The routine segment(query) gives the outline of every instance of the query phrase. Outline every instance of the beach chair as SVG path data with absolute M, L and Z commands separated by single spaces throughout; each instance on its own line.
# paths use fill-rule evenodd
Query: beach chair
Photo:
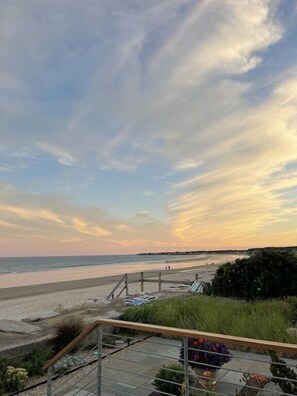
M 126 300 L 124 301 L 124 305 L 129 306 L 138 306 L 150 303 L 158 298 L 157 296 L 145 295 L 141 297 L 137 297 L 132 299 Z
M 188 291 L 191 293 L 196 294 L 202 294 L 203 292 L 204 286 L 205 288 L 205 283 L 198 280 L 197 280 L 193 282 Z

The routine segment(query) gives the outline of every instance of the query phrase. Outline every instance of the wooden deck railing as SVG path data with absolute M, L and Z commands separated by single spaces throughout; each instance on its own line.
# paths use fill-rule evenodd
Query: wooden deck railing
M 202 338 L 210 341 L 219 342 L 223 342 L 229 345 L 241 346 L 260 350 L 273 351 L 282 353 L 286 353 L 293 356 L 297 356 L 297 345 L 293 344 L 276 342 L 226 335 L 199 331 L 186 329 L 168 327 L 131 322 L 107 319 L 99 319 L 91 324 L 77 337 L 66 347 L 44 365 L 43 369 L 46 370 L 53 365 L 95 330 L 98 326 L 115 327 L 134 330 L 156 334 L 178 337 L 185 337 Z

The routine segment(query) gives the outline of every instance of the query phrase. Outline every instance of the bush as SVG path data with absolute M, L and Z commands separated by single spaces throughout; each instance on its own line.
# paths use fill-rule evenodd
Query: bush
M 53 349 L 55 354 L 62 350 L 65 347 L 72 341 L 82 332 L 83 328 L 83 323 L 81 319 L 71 318 L 72 319 L 65 320 L 57 325 L 55 330 L 55 334 L 53 338 L 49 340 L 49 344 Z
M 279 385 L 283 392 L 288 394 L 297 395 L 297 374 L 291 369 L 285 365 L 286 361 L 279 359 L 275 352 L 270 353 L 272 361 L 270 366 L 270 370 L 273 376 L 278 378 L 273 378 L 273 382 Z M 283 365 L 279 365 L 280 362 Z M 282 377 L 284 379 L 278 379 Z M 294 380 L 295 382 L 290 381 Z
M 0 396 L 6 392 L 11 392 L 21 390 L 25 386 L 27 382 L 28 376 L 40 375 L 44 375 L 42 368 L 46 361 L 51 357 L 52 351 L 45 349 L 46 350 L 39 349 L 35 349 L 30 353 L 26 355 L 21 359 L 17 358 L 12 359 L 1 357 L 0 360 Z
M 28 376 L 36 376 L 45 374 L 42 369 L 43 366 L 46 362 L 52 355 L 52 351 L 48 349 L 35 349 L 26 355 L 22 358 L 15 358 L 11 359 L 5 358 L 0 358 L 0 379 L 4 377 L 6 370 L 8 366 L 23 368 L 28 372 Z M 1 390 L 1 385 L 0 388 Z M 0 394 L 1 396 L 1 391 Z
M 21 366 L 25 368 L 28 372 L 28 376 L 43 375 L 44 373 L 42 367 L 51 356 L 53 352 L 47 349 L 44 350 L 40 349 L 35 349 L 24 357 L 22 363 L 20 363 Z
M 183 385 L 185 380 L 184 367 L 179 364 L 173 364 L 169 365 L 164 365 L 156 374 L 153 384 L 156 389 L 161 392 L 168 393 L 174 395 L 179 396 L 183 395 Z M 194 380 L 193 376 L 189 376 L 190 385 L 194 385 Z M 170 381 L 175 383 L 175 384 L 167 382 L 165 381 Z
M 2 395 L 5 391 L 5 386 L 4 379 L 0 374 L 0 395 Z
M 252 257 L 236 260 L 235 263 L 227 263 L 218 268 L 208 293 L 219 296 L 240 298 L 247 300 L 266 299 L 290 296 L 296 296 L 297 291 L 296 287 L 297 281 L 297 259 L 296 254 L 292 251 L 268 248 L 262 249 L 255 253 Z
M 4 378 L 4 387 L 5 391 L 12 392 L 18 391 L 22 389 L 26 386 L 28 378 L 28 374 L 25 368 L 15 368 L 11 366 L 8 366 L 5 373 Z

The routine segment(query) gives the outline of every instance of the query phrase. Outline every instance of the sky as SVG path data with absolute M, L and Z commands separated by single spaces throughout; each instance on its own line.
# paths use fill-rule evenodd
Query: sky
M 221 249 L 297 245 L 297 0 L 49 0 L 0 0 L 0 256 L 112 254 L 158 251 Z

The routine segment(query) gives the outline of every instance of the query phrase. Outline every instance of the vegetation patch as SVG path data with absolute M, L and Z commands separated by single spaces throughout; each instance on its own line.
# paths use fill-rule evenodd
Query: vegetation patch
M 156 374 L 155 379 L 153 383 L 154 387 L 160 392 L 167 394 L 170 394 L 180 396 L 184 395 L 183 389 L 183 385 L 185 381 L 185 376 L 184 369 L 183 365 L 177 364 L 172 364 L 168 365 L 164 365 Z M 189 378 L 189 383 L 191 387 L 194 383 L 194 379 L 192 375 Z
M 83 323 L 81 319 L 74 318 L 70 318 L 61 322 L 57 325 L 55 329 L 55 333 L 53 338 L 49 340 L 49 344 L 52 348 L 55 355 L 59 352 L 78 336 L 83 330 Z
M 23 389 L 27 383 L 28 377 L 37 376 L 44 374 L 42 368 L 45 363 L 52 355 L 52 351 L 45 349 L 34 349 L 32 352 L 26 355 L 22 358 L 15 358 L 11 359 L 0 357 L 0 395 L 9 392 L 17 391 Z
M 240 298 L 247 300 L 267 299 L 284 297 L 297 295 L 297 258 L 296 254 L 293 250 L 268 248 L 262 249 L 256 252 L 249 258 L 239 259 L 232 263 L 227 263 L 219 267 L 213 280 L 211 286 L 207 289 L 209 294 L 226 297 Z
M 224 298 L 200 295 L 201 296 L 185 296 L 157 301 L 150 305 L 129 308 L 122 314 L 121 319 L 128 321 L 183 328 L 192 329 L 209 332 L 274 341 L 294 343 L 297 341 L 296 333 L 291 333 L 286 330 L 293 326 L 296 315 L 296 298 L 281 300 L 246 302 Z

